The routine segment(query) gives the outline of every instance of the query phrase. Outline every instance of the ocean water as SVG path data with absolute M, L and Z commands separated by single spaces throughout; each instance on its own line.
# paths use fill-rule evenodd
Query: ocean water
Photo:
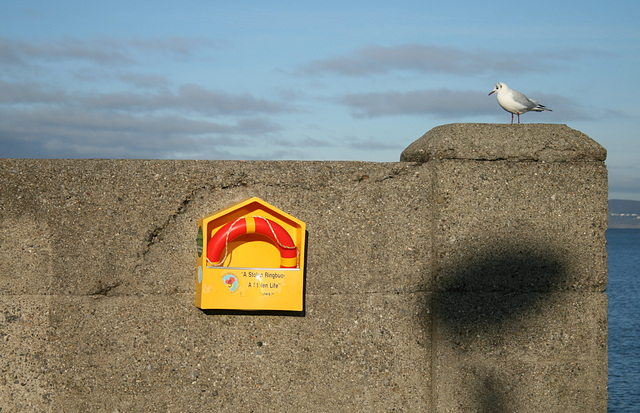
M 606 234 L 608 243 L 607 247 L 609 272 L 607 289 L 609 302 L 608 315 L 609 385 L 609 397 L 608 412 L 640 412 L 640 229 L 609 229 Z

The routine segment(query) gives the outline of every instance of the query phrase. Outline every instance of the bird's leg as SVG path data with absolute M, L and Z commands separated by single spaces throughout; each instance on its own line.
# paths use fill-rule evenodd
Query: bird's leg
M 521 113 L 517 113 L 518 123 L 519 125 L 520 123 L 520 116 L 519 118 L 520 114 Z
M 512 112 L 511 116 L 512 114 L 511 124 L 513 124 L 514 119 L 514 115 Z

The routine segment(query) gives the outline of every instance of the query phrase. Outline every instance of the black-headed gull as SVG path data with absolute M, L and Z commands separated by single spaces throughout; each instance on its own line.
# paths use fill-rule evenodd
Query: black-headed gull
M 535 101 L 528 98 L 523 94 L 508 87 L 505 83 L 499 82 L 489 94 L 497 93 L 497 100 L 500 106 L 506 111 L 511 113 L 512 115 L 511 123 L 513 124 L 513 115 L 517 114 L 519 124 L 520 122 L 520 114 L 530 111 L 535 111 L 539 112 L 544 111 L 552 111 L 549 109 Z

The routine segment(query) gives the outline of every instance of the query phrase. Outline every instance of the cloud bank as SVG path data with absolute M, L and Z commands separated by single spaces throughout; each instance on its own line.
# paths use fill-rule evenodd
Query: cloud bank
M 442 73 L 452 75 L 476 75 L 482 73 L 524 73 L 548 71 L 557 66 L 559 62 L 569 61 L 583 52 L 574 50 L 561 53 L 510 53 L 488 50 L 478 50 L 472 51 L 449 47 L 420 44 L 405 44 L 394 46 L 368 46 L 354 50 L 345 55 L 309 62 L 298 67 L 296 73 L 303 75 L 319 75 L 334 74 L 346 76 L 360 76 L 389 73 L 395 71 L 410 71 L 427 74 L 432 73 Z
M 333 145 L 337 153 L 343 148 L 375 150 L 395 150 L 374 137 L 338 137 L 339 131 L 326 141 L 311 132 L 308 136 L 298 118 L 307 115 L 307 126 L 319 121 L 308 119 L 318 110 L 348 112 L 355 120 L 398 116 L 425 116 L 454 120 L 494 115 L 499 109 L 494 99 L 487 97 L 488 90 L 459 90 L 444 88 L 376 91 L 370 84 L 362 93 L 350 88 L 340 92 L 315 84 L 310 91 L 299 84 L 328 76 L 333 79 L 375 76 L 392 76 L 397 72 L 469 77 L 500 72 L 522 73 L 549 70 L 583 52 L 521 54 L 417 44 L 390 46 L 373 45 L 356 49 L 344 55 L 315 60 L 297 66 L 277 85 L 273 85 L 271 96 L 258 96 L 253 93 L 235 93 L 219 85 L 213 87 L 183 80 L 182 73 L 170 77 L 154 69 L 178 63 L 204 67 L 211 62 L 209 53 L 228 46 L 227 42 L 198 38 L 132 39 L 88 39 L 65 38 L 41 42 L 26 42 L 0 37 L 0 157 L 124 157 L 156 158 L 177 157 L 222 159 L 251 157 L 244 148 L 262 147 L 260 158 L 294 158 L 314 147 Z M 562 109 L 563 119 L 586 119 L 596 114 L 562 97 L 547 94 L 538 99 L 554 109 Z M 302 136 L 292 136 L 291 124 L 304 131 Z M 326 97 L 311 97 L 320 90 Z M 553 119 L 555 112 L 544 119 Z
M 217 48 L 219 43 L 204 39 L 173 38 L 144 40 L 140 39 L 119 40 L 115 39 L 83 40 L 70 38 L 39 43 L 22 42 L 0 37 L 0 112 L 0 157 L 120 157 L 163 158 L 167 157 L 224 158 L 234 157 L 234 148 L 247 147 L 258 137 L 268 141 L 283 128 L 271 117 L 296 111 L 293 106 L 278 99 L 264 98 L 247 93 L 235 93 L 191 83 L 179 83 L 158 74 L 146 63 L 150 60 L 159 59 L 165 63 L 192 59 L 204 49 Z M 76 81 L 72 87 L 55 76 L 70 78 Z

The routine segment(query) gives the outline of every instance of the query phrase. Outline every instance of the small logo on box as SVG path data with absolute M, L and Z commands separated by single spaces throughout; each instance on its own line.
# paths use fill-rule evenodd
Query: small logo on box
M 238 288 L 238 281 L 237 277 L 233 274 L 225 274 L 222 279 L 225 285 L 229 288 L 232 293 L 236 291 Z

